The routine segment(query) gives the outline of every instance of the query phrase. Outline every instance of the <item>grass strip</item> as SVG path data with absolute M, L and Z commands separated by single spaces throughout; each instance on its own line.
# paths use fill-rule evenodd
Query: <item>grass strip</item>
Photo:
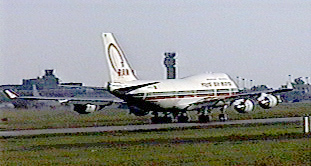
M 3 157 L 0 163 L 2 165 L 13 165 L 17 164 L 22 165 L 36 164 L 57 165 L 156 165 L 257 165 L 310 165 L 311 143 L 310 135 L 305 135 L 301 133 L 301 128 L 295 124 L 278 124 L 267 126 L 261 126 L 222 128 L 194 129 L 145 132 L 122 132 L 100 133 L 88 135 L 71 135 L 25 138 L 14 138 L 0 139 L 1 143 L 5 145 L 2 150 Z

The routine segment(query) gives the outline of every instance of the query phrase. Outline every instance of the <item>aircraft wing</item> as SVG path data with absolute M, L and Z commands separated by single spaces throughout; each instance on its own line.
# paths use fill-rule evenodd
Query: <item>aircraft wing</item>
M 262 95 L 265 100 L 266 95 L 267 96 L 271 97 L 270 96 L 279 94 L 279 93 L 291 91 L 294 89 L 288 88 L 286 89 L 272 90 L 258 91 L 243 93 L 239 93 L 235 95 L 229 96 L 221 96 L 213 98 L 206 98 L 191 102 L 192 103 L 187 103 L 188 107 L 186 108 L 189 110 L 198 109 L 204 107 L 216 107 L 221 106 L 225 104 L 227 104 L 231 105 L 235 100 L 242 99 L 246 100 L 249 99 L 254 100 L 258 100 Z M 268 98 L 267 100 L 269 100 L 266 102 L 270 102 L 271 99 Z M 279 101 L 276 102 L 280 102 L 278 98 L 275 98 Z
M 284 89 L 272 90 L 256 91 L 243 93 L 243 92 L 236 95 L 237 96 L 241 96 L 239 97 L 244 96 L 259 96 L 263 93 L 268 94 L 272 94 L 272 95 L 284 92 L 292 91 L 294 89 L 288 88 Z
M 34 96 L 20 96 L 15 92 L 9 89 L 7 89 L 3 91 L 8 97 L 8 98 L 13 99 L 33 100 L 52 100 L 57 101 L 61 103 L 80 104 L 87 104 L 102 105 L 106 105 L 112 103 L 120 103 L 124 101 L 114 96 L 110 97 L 100 97 L 96 98 L 78 97 L 55 97 L 39 96 L 38 93 Z

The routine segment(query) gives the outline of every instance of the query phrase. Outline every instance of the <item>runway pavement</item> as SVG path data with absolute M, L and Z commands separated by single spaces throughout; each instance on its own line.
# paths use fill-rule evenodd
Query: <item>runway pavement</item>
M 0 131 L 0 137 L 5 137 L 26 136 L 31 136 L 51 134 L 63 134 L 86 133 L 106 132 L 121 131 L 146 131 L 150 130 L 173 129 L 183 128 L 200 127 L 209 127 L 209 126 L 213 127 L 227 125 L 232 125 L 255 124 L 259 124 L 284 123 L 303 122 L 303 117 L 292 117 L 290 118 L 278 118 L 262 119 L 242 120 L 238 120 L 222 122 L 197 123 L 181 123 L 159 124 L 149 124 L 139 125 L 117 126 L 108 126 L 96 127 L 74 128 L 49 129 L 26 130 L 12 131 Z

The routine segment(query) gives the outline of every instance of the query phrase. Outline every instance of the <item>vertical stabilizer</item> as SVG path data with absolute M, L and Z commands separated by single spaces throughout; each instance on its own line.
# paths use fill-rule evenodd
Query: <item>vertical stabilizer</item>
M 111 82 L 124 82 L 137 80 L 137 79 L 133 71 L 124 55 L 124 54 L 120 47 L 116 41 L 112 33 L 103 33 L 102 35 L 105 52 L 106 55 L 109 68 Z

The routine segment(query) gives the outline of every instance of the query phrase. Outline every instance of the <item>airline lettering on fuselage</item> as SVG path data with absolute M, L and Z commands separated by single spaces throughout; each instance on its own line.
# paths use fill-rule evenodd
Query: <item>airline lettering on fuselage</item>
M 201 83 L 202 86 L 207 87 L 211 87 L 216 86 L 214 87 L 221 86 L 232 86 L 232 83 L 230 82 L 209 82 L 207 83 Z

